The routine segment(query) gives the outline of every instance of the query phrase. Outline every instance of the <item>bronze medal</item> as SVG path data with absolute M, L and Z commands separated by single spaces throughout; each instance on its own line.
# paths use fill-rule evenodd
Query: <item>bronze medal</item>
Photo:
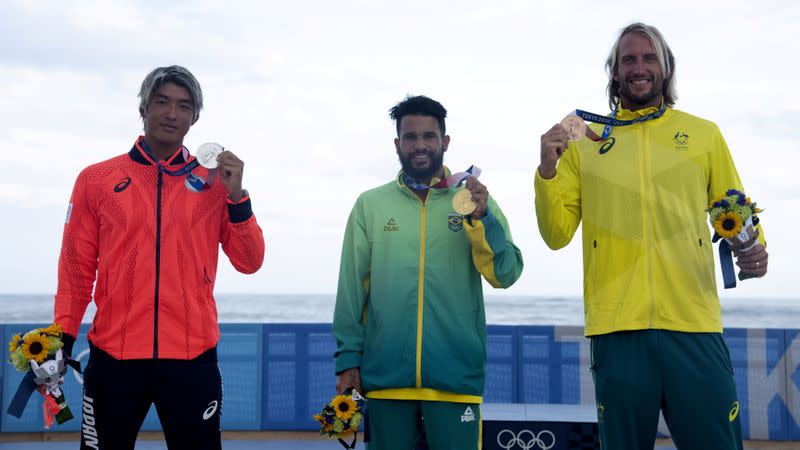
M 561 125 L 567 132 L 569 141 L 577 141 L 584 137 L 586 133 L 587 127 L 584 121 L 580 117 L 571 114 L 565 117 L 560 123 Z

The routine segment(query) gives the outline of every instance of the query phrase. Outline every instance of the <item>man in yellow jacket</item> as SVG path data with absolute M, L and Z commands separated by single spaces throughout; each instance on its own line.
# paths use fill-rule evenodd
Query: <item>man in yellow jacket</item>
M 637 22 L 623 29 L 607 58 L 609 104 L 613 110 L 613 126 L 594 125 L 578 141 L 559 123 L 541 137 L 541 161 L 535 177 L 536 207 L 539 230 L 546 244 L 556 250 L 568 244 L 582 220 L 584 275 L 585 333 L 590 339 L 601 442 L 604 450 L 653 449 L 661 409 L 678 448 L 704 450 L 742 448 L 739 410 L 729 353 L 722 337 L 721 310 L 716 288 L 712 248 L 706 210 L 711 200 L 731 189 L 743 189 L 723 136 L 714 123 L 672 108 L 675 102 L 673 54 L 658 29 Z M 736 254 L 739 268 L 758 277 L 766 274 L 768 258 L 759 226 L 759 241 L 752 250 Z

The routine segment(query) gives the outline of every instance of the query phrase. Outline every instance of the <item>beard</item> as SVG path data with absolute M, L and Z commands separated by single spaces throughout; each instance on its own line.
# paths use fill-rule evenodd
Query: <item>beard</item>
M 630 89 L 627 83 L 620 81 L 618 90 L 620 99 L 624 100 L 626 104 L 632 107 L 641 107 L 649 104 L 660 95 L 664 82 L 656 78 L 650 91 L 642 95 L 636 96 Z
M 426 168 L 418 168 L 414 167 L 410 157 L 407 158 L 400 154 L 398 155 L 403 171 L 408 175 L 415 180 L 429 180 L 440 171 L 443 165 L 443 159 L 444 149 L 443 147 L 437 152 L 427 152 L 427 153 L 431 159 L 431 164 Z

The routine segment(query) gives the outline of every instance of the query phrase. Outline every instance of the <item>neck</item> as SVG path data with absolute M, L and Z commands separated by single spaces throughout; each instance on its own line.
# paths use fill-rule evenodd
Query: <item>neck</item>
M 444 178 L 444 169 L 442 166 L 437 172 L 428 177 L 424 178 L 418 178 L 412 177 L 417 183 L 426 185 L 430 185 L 433 178 L 437 178 L 437 177 L 441 179 Z
M 637 103 L 632 103 L 627 100 L 628 99 L 620 98 L 621 107 L 632 112 L 638 111 L 644 109 L 653 107 L 658 108 L 662 105 L 664 96 L 660 95 L 655 98 L 649 102 L 643 104 Z
M 152 139 L 145 135 L 144 140 L 152 154 L 157 160 L 166 160 L 173 155 L 177 148 L 179 148 L 181 144 L 178 145 L 178 147 L 174 147 L 174 144 L 165 144 Z

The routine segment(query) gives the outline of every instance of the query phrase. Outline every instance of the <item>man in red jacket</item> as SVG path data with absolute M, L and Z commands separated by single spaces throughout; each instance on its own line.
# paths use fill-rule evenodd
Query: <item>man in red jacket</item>
M 217 155 L 215 169 L 202 168 L 182 143 L 202 108 L 202 91 L 195 77 L 182 66 L 159 67 L 144 78 L 139 95 L 144 131 L 127 153 L 85 168 L 78 177 L 69 203 L 59 263 L 57 292 L 55 296 L 55 321 L 63 326 L 66 351 L 70 353 L 87 305 L 93 297 L 98 309 L 89 332 L 90 358 L 85 370 L 81 449 L 133 449 L 138 432 L 151 404 L 155 404 L 169 449 L 221 449 L 220 422 L 222 386 L 215 348 L 220 337 L 213 291 L 220 244 L 237 271 L 253 274 L 262 265 L 265 249 L 262 233 L 253 214 L 248 193 L 242 187 L 243 162 L 229 150 Z

